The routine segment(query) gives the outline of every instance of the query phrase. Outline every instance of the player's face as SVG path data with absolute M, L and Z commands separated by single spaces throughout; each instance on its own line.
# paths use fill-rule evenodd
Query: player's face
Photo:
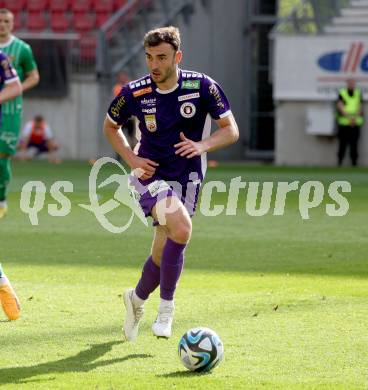
M 170 44 L 165 42 L 157 46 L 145 48 L 146 54 L 146 60 L 147 66 L 152 78 L 156 84 L 162 84 L 176 77 L 177 66 L 181 59 L 182 55 L 180 51 L 176 51 Z
M 9 36 L 10 35 L 13 28 L 13 15 L 9 13 L 5 13 L 7 14 L 0 14 L 0 38 L 5 38 Z

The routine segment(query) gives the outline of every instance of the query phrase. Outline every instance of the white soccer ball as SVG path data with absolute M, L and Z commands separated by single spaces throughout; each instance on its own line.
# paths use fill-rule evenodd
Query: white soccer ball
M 224 346 L 218 335 L 212 329 L 201 327 L 188 330 L 181 338 L 178 347 L 178 353 L 181 360 L 185 367 L 191 371 L 202 372 L 209 371 L 218 365 L 223 360 L 224 354 Z

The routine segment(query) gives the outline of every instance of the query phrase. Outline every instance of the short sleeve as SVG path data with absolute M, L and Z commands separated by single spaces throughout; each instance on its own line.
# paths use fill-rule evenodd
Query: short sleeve
M 47 124 L 45 127 L 45 138 L 48 140 L 53 138 L 52 130 L 51 129 L 49 125 Z
M 30 45 L 26 44 L 22 49 L 22 67 L 24 71 L 25 75 L 26 74 L 38 68 L 31 48 Z
M 124 125 L 126 122 L 133 114 L 131 107 L 132 103 L 131 98 L 131 94 L 128 87 L 124 87 L 118 95 L 114 99 L 111 103 L 108 109 L 107 115 L 112 122 L 118 125 Z
M 202 93 L 205 102 L 206 108 L 211 117 L 216 120 L 224 117 L 228 116 L 231 112 L 230 104 L 224 92 L 218 83 L 206 75 L 203 80 Z

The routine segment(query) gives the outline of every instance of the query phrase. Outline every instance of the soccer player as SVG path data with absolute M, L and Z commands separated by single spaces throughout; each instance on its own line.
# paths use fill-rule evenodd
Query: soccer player
M 6 214 L 7 210 L 6 194 L 11 176 L 10 161 L 10 157 L 16 153 L 16 147 L 20 133 L 21 128 L 22 108 L 22 97 L 20 94 L 17 98 L 2 105 L 2 119 L 0 131 L 0 219 Z M 35 86 L 39 81 L 39 75 L 32 51 L 29 45 L 23 41 L 12 35 L 14 16 L 11 11 L 4 9 L 0 9 L 0 48 L 9 58 L 17 72 L 22 85 L 23 92 Z
M 143 314 L 145 302 L 153 291 L 160 285 L 160 301 L 157 318 L 152 327 L 153 335 L 167 338 L 171 336 L 174 311 L 174 294 L 184 263 L 184 251 L 190 239 L 192 228 L 191 217 L 194 212 L 198 198 L 199 186 L 204 177 L 206 168 L 206 153 L 220 149 L 236 142 L 239 136 L 237 124 L 231 112 L 228 100 L 220 87 L 213 79 L 201 73 L 179 69 L 182 53 L 180 49 L 180 33 L 176 27 L 165 27 L 149 31 L 144 38 L 144 47 L 149 74 L 125 86 L 117 97 L 111 103 L 104 124 L 104 132 L 112 146 L 140 178 L 132 181 L 139 194 L 139 202 L 146 216 L 153 216 L 155 231 L 151 253 L 144 265 L 141 277 L 135 288 L 128 289 L 124 294 L 126 314 L 123 330 L 128 342 L 137 338 L 139 322 Z M 136 155 L 129 147 L 120 128 L 131 115 L 138 117 L 141 134 L 141 140 Z M 210 136 L 211 117 L 216 121 L 218 129 Z M 172 181 L 179 183 L 182 191 L 168 184 Z
M 21 84 L 14 68 L 11 66 L 7 56 L 0 51 L 0 109 L 2 109 L 2 104 L 18 96 L 22 93 L 22 89 Z M 0 301 L 3 309 L 9 320 L 16 320 L 19 316 L 20 312 L 19 301 L 8 279 L 5 275 L 0 264 Z M 3 163 L 1 156 L 0 158 L 0 164 Z M 0 112 L 0 120 L 2 119 L 1 112 Z M 0 121 L 0 132 L 2 124 Z

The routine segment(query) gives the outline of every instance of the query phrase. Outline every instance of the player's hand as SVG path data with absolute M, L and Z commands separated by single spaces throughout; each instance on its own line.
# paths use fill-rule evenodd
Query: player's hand
M 149 159 L 140 157 L 139 156 L 135 156 L 134 160 L 130 163 L 130 167 L 131 167 L 135 176 L 142 180 L 146 180 L 150 178 L 155 174 L 156 168 L 159 164 Z
M 183 132 L 180 133 L 180 138 L 182 142 L 180 142 L 174 145 L 175 148 L 177 148 L 175 154 L 178 154 L 183 157 L 191 158 L 195 156 L 198 156 L 202 154 L 206 151 L 202 143 L 193 141 L 185 137 L 185 136 Z

